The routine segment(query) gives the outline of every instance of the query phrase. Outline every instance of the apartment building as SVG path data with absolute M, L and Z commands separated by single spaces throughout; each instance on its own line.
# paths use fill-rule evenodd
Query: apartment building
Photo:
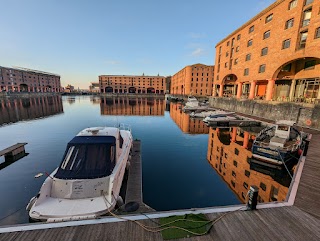
M 159 94 L 164 94 L 166 91 L 166 77 L 162 76 L 145 76 L 144 74 L 140 76 L 128 75 L 100 75 L 99 77 L 100 93 L 138 93 Z
M 3 92 L 61 92 L 60 76 L 55 74 L 50 73 L 37 70 L 29 69 L 18 67 L 12 68 L 4 67 L 0 66 L 0 91 Z
M 174 95 L 184 95 L 207 96 L 211 96 L 213 87 L 214 75 L 214 66 L 209 66 L 201 64 L 196 64 L 187 66 L 182 69 L 172 76 L 171 81 L 171 86 L 170 93 Z
M 295 100 L 303 98 L 314 99 L 320 99 L 320 93 L 319 89 L 320 81 L 320 1 L 308 0 L 278 0 L 218 43 L 216 46 L 215 64 L 216 63 L 214 87 L 213 96 L 242 98 L 253 99 L 257 98 L 268 100 Z

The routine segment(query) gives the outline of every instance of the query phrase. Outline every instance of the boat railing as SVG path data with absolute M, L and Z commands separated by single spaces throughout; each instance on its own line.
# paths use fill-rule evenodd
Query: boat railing
M 255 144 L 260 147 L 270 148 L 273 149 L 281 151 L 290 151 L 288 150 L 294 151 L 299 147 L 299 143 L 295 143 L 291 145 L 285 147 L 281 147 L 271 148 L 269 144 L 270 143 L 268 143 L 261 141 L 255 141 Z
M 118 127 L 121 131 L 122 130 L 130 131 L 131 133 L 131 126 L 127 124 L 121 123 L 118 125 Z

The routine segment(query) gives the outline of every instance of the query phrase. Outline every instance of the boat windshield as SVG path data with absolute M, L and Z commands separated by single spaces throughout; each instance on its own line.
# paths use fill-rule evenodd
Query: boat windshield
M 65 179 L 87 179 L 100 178 L 111 174 L 115 165 L 115 145 L 110 143 L 104 144 L 71 144 L 69 143 L 63 159 L 61 164 L 58 169 L 55 175 L 56 178 Z

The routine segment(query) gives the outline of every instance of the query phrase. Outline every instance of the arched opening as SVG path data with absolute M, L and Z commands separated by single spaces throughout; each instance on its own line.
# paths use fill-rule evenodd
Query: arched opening
M 156 90 L 156 93 L 159 94 L 159 90 Z
M 155 89 L 153 87 L 149 87 L 148 89 L 147 87 L 147 93 L 155 93 Z
M 28 92 L 28 85 L 24 84 L 20 84 L 20 92 Z
M 45 87 L 45 91 L 48 92 L 52 92 L 52 87 L 49 85 L 48 85 Z
M 113 93 L 113 88 L 110 86 L 109 86 L 105 88 L 105 93 Z
M 301 58 L 290 61 L 280 66 L 275 72 L 273 77 L 275 80 L 275 86 L 273 94 L 273 100 L 284 101 L 311 102 L 313 102 L 317 99 L 320 99 L 320 58 L 306 57 L 308 58 Z
M 142 90 L 138 89 L 138 93 L 141 93 L 141 91 Z
M 224 85 L 223 88 L 223 96 L 226 97 L 232 97 L 236 95 L 237 91 L 237 87 L 236 83 L 237 79 L 237 76 L 233 74 L 230 74 L 226 76 L 225 77 L 223 80 Z
M 129 87 L 129 93 L 136 93 L 136 88 L 134 87 Z

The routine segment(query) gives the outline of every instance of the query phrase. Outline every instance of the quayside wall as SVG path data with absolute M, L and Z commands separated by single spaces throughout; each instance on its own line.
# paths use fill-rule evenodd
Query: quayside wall
M 244 114 L 269 120 L 273 121 L 282 120 L 291 120 L 296 122 L 300 126 L 308 127 L 320 130 L 320 105 L 318 104 L 295 103 L 289 102 L 281 102 L 257 100 L 240 100 L 233 98 L 209 97 L 209 103 L 211 107 L 213 107 Z

